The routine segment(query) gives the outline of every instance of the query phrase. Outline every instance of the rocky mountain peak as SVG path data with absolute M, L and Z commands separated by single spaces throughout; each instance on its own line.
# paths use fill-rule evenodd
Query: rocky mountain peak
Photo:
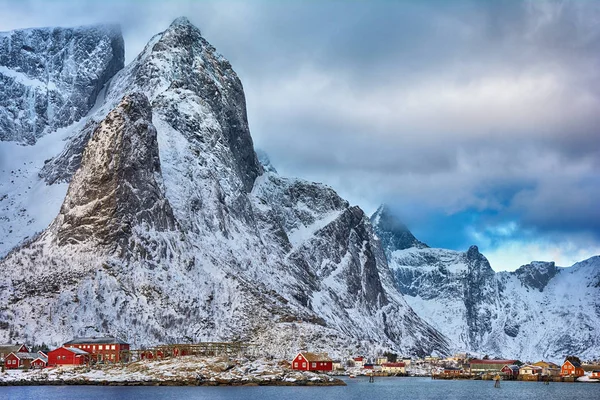
M 124 42 L 119 26 L 113 25 L 95 25 L 72 28 L 40 28 L 16 30 L 0 34 L 0 140 L 11 141 L 33 144 L 40 137 L 58 128 L 67 126 L 85 116 L 95 103 L 98 94 L 106 83 L 124 66 Z
M 522 266 L 513 272 L 517 277 L 525 286 L 536 289 L 542 292 L 545 287 L 548 283 L 559 271 L 554 262 L 547 262 L 535 261 Z
M 393 251 L 407 249 L 412 247 L 421 248 L 426 248 L 429 246 L 415 238 L 408 228 L 395 216 L 386 204 L 382 204 L 370 218 L 374 228 L 375 232 L 380 239 L 385 252 L 388 258 Z
M 170 27 L 183 26 L 189 26 L 194 27 L 194 26 L 187 17 L 183 16 L 177 18 L 171 23 Z
M 94 132 L 83 153 L 81 165 L 70 183 L 66 198 L 55 222 L 55 230 L 59 245 L 70 243 L 78 243 L 90 240 L 103 245 L 124 244 L 132 233 L 133 226 L 142 224 L 157 231 L 173 229 L 175 224 L 169 203 L 164 199 L 160 174 L 160 162 L 155 128 L 152 124 L 152 112 L 149 101 L 143 94 L 134 93 L 124 97 L 117 107 L 101 122 Z

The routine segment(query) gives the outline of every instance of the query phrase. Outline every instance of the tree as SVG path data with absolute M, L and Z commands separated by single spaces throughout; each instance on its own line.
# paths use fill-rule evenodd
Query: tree
M 388 361 L 393 363 L 397 361 L 398 355 L 398 354 L 391 352 L 387 351 L 383 353 L 384 358 L 385 357 L 387 357 Z

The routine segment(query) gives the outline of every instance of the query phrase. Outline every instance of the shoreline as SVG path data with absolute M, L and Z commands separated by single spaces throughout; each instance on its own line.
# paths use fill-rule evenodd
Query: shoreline
M 63 380 L 41 381 L 30 380 L 0 381 L 0 387 L 15 386 L 176 386 L 180 387 L 189 386 L 211 386 L 215 387 L 220 386 L 243 386 L 247 387 L 268 386 L 309 386 L 314 387 L 318 386 L 322 387 L 327 386 L 348 386 L 343 380 L 335 379 L 334 380 L 325 382 L 321 381 L 278 381 L 274 380 L 270 381 L 233 381 L 227 382 L 221 381 L 202 381 L 180 380 L 142 381 L 100 381 L 78 380 Z

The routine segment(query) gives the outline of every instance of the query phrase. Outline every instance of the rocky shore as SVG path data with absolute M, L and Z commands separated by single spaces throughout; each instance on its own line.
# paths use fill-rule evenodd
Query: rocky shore
M 290 370 L 286 361 L 236 359 L 220 358 L 200 358 L 192 356 L 153 361 L 145 360 L 123 365 L 106 365 L 93 368 L 85 367 L 61 367 L 27 371 L 9 371 L 0 374 L 0 386 L 39 385 L 89 385 L 112 386 L 330 386 L 345 385 L 344 381 L 325 374 Z

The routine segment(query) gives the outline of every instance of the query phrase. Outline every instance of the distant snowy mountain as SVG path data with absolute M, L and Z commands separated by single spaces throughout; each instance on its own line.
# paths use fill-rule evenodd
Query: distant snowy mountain
M 36 145 L 24 147 L 20 154 L 26 168 L 10 187 L 11 202 L 1 204 L 7 216 L 23 207 L 22 215 L 34 215 L 30 224 L 1 220 L 5 250 L 13 249 L 0 261 L 0 342 L 13 340 L 57 344 L 75 335 L 112 334 L 125 338 L 137 346 L 157 343 L 208 340 L 240 340 L 256 342 L 273 354 L 285 355 L 300 348 L 329 351 L 334 357 L 384 349 L 410 354 L 448 353 L 449 347 L 446 338 L 415 314 L 398 291 L 380 243 L 362 209 L 350 205 L 328 186 L 279 176 L 264 156 L 261 164 L 254 150 L 246 116 L 245 98 L 241 83 L 231 66 L 186 18 L 179 18 L 165 31 L 152 38 L 140 55 L 109 81 L 86 118 L 41 137 Z M 38 203 L 50 202 L 42 211 Z
M 416 313 L 449 338 L 456 348 L 484 354 L 529 360 L 550 359 L 558 361 L 566 355 L 575 354 L 587 359 L 600 356 L 600 257 L 597 256 L 567 268 L 558 268 L 551 262 L 533 262 L 512 272 L 494 272 L 486 258 L 473 246 L 466 252 L 421 247 L 418 243 L 406 249 L 404 237 L 412 237 L 404 230 L 400 230 L 399 240 L 395 238 L 396 232 L 388 228 L 400 223 L 391 221 L 393 215 L 387 215 L 385 219 L 378 219 L 382 214 L 378 210 L 373 219 L 375 233 L 381 237 L 389 237 L 388 242 L 401 244 L 387 246 L 389 265 L 395 279 L 396 286 Z

